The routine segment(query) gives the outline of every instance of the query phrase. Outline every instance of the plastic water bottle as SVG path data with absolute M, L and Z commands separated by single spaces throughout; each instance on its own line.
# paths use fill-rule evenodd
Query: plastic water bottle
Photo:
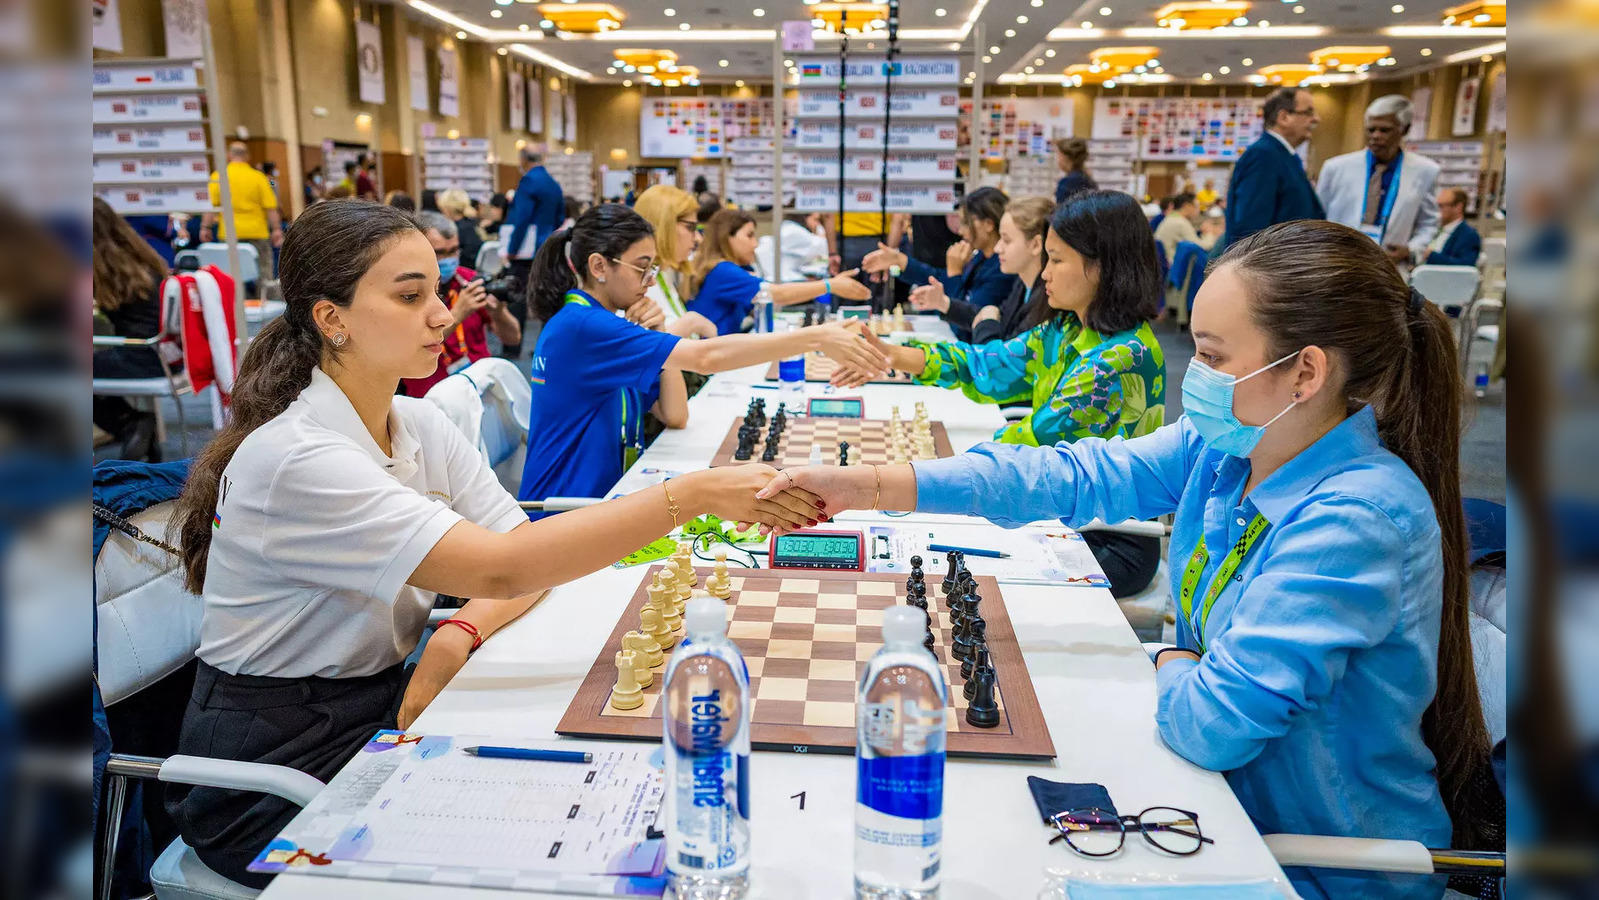
M 1476 397 L 1480 399 L 1485 397 L 1489 384 L 1489 367 L 1487 363 L 1478 363 L 1475 368 L 1474 383 L 1474 392 Z
M 667 866 L 673 895 L 680 900 L 737 900 L 747 892 L 750 851 L 749 812 L 749 679 L 747 667 L 736 646 L 726 636 L 726 606 L 719 598 L 703 597 L 690 600 L 685 611 L 686 638 L 671 658 L 665 674 L 663 722 L 666 789 L 663 810 L 667 840 Z
M 805 376 L 805 360 L 802 352 L 779 360 L 780 400 L 786 404 L 789 411 L 796 411 L 803 408 Z M 789 331 L 791 326 L 785 323 L 778 325 L 778 330 L 784 332 Z
M 770 333 L 774 330 L 775 304 L 767 282 L 762 281 L 752 306 L 753 329 L 754 333 Z
M 857 898 L 920 900 L 937 897 L 940 880 L 947 688 L 936 659 L 921 645 L 926 629 L 926 613 L 912 606 L 898 606 L 886 610 L 882 627 L 885 645 L 869 662 L 858 692 L 857 785 L 854 879 Z

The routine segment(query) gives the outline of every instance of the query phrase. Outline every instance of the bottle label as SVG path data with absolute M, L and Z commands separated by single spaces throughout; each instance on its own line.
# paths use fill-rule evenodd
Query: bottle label
M 942 812 L 944 753 L 930 753 L 914 756 L 858 758 L 857 798 L 860 804 L 879 813 L 900 819 L 915 820 L 939 819 Z
M 739 683 L 725 660 L 710 656 L 691 660 L 675 673 L 668 687 L 667 765 L 668 865 L 672 870 L 735 873 L 747 868 L 749 847 L 748 750 L 742 731 L 741 692 L 716 686 Z

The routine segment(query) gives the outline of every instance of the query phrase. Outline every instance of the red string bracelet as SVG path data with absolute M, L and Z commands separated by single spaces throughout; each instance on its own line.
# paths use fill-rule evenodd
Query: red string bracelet
M 478 628 L 471 623 L 462 619 L 450 618 L 441 621 L 437 624 L 441 627 L 445 625 L 455 625 L 462 629 L 471 635 L 473 639 L 473 643 L 470 652 L 474 652 L 483 644 L 483 639 Z

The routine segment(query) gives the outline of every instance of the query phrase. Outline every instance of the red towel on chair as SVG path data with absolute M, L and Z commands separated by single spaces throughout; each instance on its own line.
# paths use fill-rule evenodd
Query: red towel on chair
M 234 350 L 236 329 L 233 279 L 216 266 L 207 266 L 194 273 L 180 273 L 170 277 L 177 282 L 181 305 L 181 329 L 184 364 L 193 392 L 197 394 L 205 388 L 215 383 L 225 405 L 229 401 L 237 368 Z

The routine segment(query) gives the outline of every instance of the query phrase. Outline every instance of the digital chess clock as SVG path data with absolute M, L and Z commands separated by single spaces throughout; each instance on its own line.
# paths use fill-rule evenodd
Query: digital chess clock
M 864 417 L 864 400 L 859 397 L 814 397 L 808 399 L 807 414 L 812 417 L 827 417 L 860 418 Z
M 861 531 L 803 530 L 773 537 L 770 544 L 769 567 L 775 569 L 823 569 L 849 571 L 864 571 L 864 538 Z

